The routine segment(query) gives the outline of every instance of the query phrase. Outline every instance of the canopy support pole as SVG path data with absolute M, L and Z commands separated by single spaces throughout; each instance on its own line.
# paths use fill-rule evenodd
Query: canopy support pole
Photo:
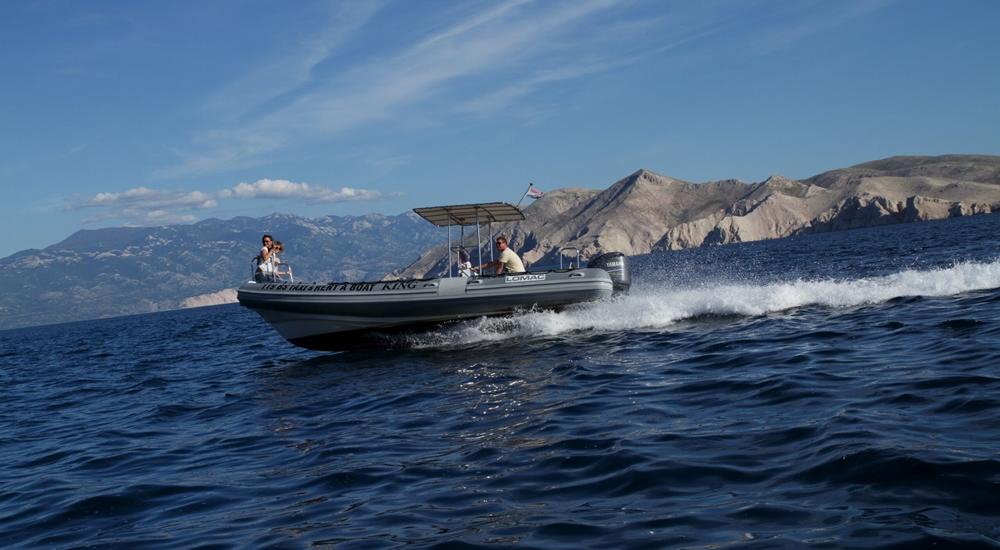
M 479 212 L 478 208 L 476 208 L 476 216 L 477 238 L 477 247 L 479 264 L 480 266 L 483 264 L 482 260 L 481 237 L 480 231 Z
M 448 278 L 452 278 L 452 271 L 451 250 L 452 246 L 451 233 L 451 224 L 450 221 L 447 227 L 448 237 L 447 267 L 448 269 Z
M 490 221 L 489 224 L 490 246 L 489 244 L 490 250 L 490 260 L 494 262 L 494 248 L 493 244 L 494 242 L 494 238 L 492 228 L 492 221 Z

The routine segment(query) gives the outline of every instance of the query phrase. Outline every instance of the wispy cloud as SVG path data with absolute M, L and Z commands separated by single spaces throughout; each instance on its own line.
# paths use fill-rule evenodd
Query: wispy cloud
M 223 88 L 211 106 L 235 116 L 217 118 L 210 129 L 196 134 L 175 163 L 154 174 L 162 178 L 228 171 L 266 163 L 288 149 L 386 123 L 400 124 L 419 107 L 421 119 L 446 124 L 446 117 L 458 114 L 492 115 L 555 83 L 587 78 L 628 65 L 666 62 L 668 51 L 700 48 L 703 59 L 724 55 L 760 53 L 779 49 L 885 6 L 895 0 L 848 0 L 838 3 L 798 3 L 771 8 L 767 3 L 745 6 L 713 1 L 654 10 L 637 2 L 623 4 L 612 0 L 546 1 L 517 0 L 500 3 L 483 3 L 475 14 L 463 8 L 441 16 L 447 22 L 435 32 L 406 44 L 385 43 L 388 52 L 352 59 L 337 57 L 333 65 L 327 66 L 342 44 L 376 34 L 380 4 L 340 4 L 325 28 Z M 335 74 L 316 75 L 319 66 L 336 67 Z M 757 20 L 757 27 L 746 25 L 747 18 Z M 673 51 L 675 58 L 688 54 Z
M 602 59 L 591 61 L 583 61 L 578 64 L 539 71 L 534 76 L 521 80 L 516 83 L 486 94 L 465 103 L 456 108 L 460 112 L 483 114 L 492 114 L 509 105 L 518 99 L 531 93 L 543 85 L 554 82 L 579 78 L 593 74 L 604 72 L 633 63 L 638 58 L 633 56 L 619 59 Z
M 898 0 L 852 0 L 843 2 L 822 3 L 818 4 L 825 9 L 817 10 L 815 5 L 804 5 L 810 8 L 809 12 L 792 21 L 777 25 L 763 31 L 758 35 L 755 41 L 755 48 L 758 53 L 767 53 L 787 47 L 806 38 L 837 27 L 857 18 L 861 17 L 893 4 Z
M 308 84 L 316 67 L 330 56 L 338 47 L 351 39 L 382 7 L 384 2 L 372 0 L 331 3 L 327 23 L 320 32 L 300 39 L 291 44 L 287 48 L 217 91 L 205 107 L 210 111 L 221 113 L 227 118 L 236 118 L 256 109 L 270 101 L 300 89 Z
M 613 0 L 589 0 L 576 2 L 540 4 L 539 9 L 525 10 L 527 0 L 501 4 L 452 24 L 444 30 L 388 56 L 348 69 L 341 77 L 239 126 L 204 133 L 195 140 L 196 151 L 183 155 L 180 163 L 159 172 L 160 177 L 173 177 L 196 173 L 216 172 L 256 164 L 264 156 L 289 146 L 292 142 L 337 134 L 365 124 L 390 119 L 403 107 L 428 100 L 446 92 L 445 84 L 467 76 L 487 73 L 531 58 L 553 47 L 559 37 L 583 19 L 614 7 Z M 287 89 L 287 82 L 261 94 L 273 98 Z M 322 62 L 322 49 L 306 65 Z M 300 70 L 298 82 L 302 83 L 308 78 Z
M 221 200 L 243 200 L 258 199 L 332 203 L 350 201 L 374 200 L 397 195 L 374 190 L 349 187 L 334 189 L 325 186 L 279 179 L 262 179 L 251 183 L 241 182 L 229 188 L 209 192 L 195 191 L 159 190 L 146 187 L 139 187 L 120 192 L 102 192 L 87 198 L 69 200 L 65 206 L 68 210 L 90 210 L 96 213 L 83 221 L 87 223 L 109 220 L 121 220 L 127 225 L 155 225 L 171 223 L 188 223 L 198 219 L 197 212 L 216 208 Z

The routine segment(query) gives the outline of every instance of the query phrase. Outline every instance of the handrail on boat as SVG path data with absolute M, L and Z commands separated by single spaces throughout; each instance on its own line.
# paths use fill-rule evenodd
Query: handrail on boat
M 294 282 L 291 263 L 282 262 L 276 266 L 269 263 L 270 270 L 257 271 L 260 264 L 260 260 L 259 256 L 253 256 L 250 262 L 250 281 L 261 283 L 284 282 Z M 280 271 L 280 267 L 287 267 L 287 272 Z M 283 278 L 287 275 L 287 279 Z
M 563 269 L 563 259 L 565 251 L 576 251 L 576 266 L 578 269 L 581 265 L 580 254 L 580 249 L 576 247 L 563 247 L 559 248 L 559 261 L 560 269 Z M 570 269 L 574 268 L 572 261 L 570 264 Z

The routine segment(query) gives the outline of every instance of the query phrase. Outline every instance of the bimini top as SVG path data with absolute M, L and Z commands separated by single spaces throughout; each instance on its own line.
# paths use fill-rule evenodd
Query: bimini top
M 472 225 L 496 222 L 503 222 L 520 221 L 525 219 L 523 212 L 517 207 L 505 202 L 487 203 L 414 208 L 414 212 L 431 223 L 440 227 L 452 225 Z

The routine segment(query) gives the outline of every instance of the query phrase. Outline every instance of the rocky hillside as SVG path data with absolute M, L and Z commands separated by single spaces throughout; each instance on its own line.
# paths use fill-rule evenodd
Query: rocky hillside
M 376 279 L 414 257 L 429 243 L 439 239 L 440 231 L 411 213 L 397 216 L 370 215 L 311 219 L 277 214 L 261 218 L 240 217 L 229 220 L 210 219 L 195 224 L 145 228 L 114 228 L 79 231 L 63 241 L 42 250 L 24 250 L 0 261 L 0 329 L 207 305 L 235 300 L 234 288 L 250 277 L 250 258 L 257 253 L 262 232 L 269 232 L 286 244 L 285 258 L 299 277 L 323 281 Z
M 707 245 L 778 238 L 792 235 L 1000 211 L 1000 156 L 950 156 L 932 157 L 895 157 L 831 171 L 801 181 L 775 176 L 757 184 L 730 180 L 694 184 L 641 170 L 602 190 L 562 189 L 550 191 L 525 209 L 526 221 L 494 228 L 506 234 L 526 261 L 537 264 L 557 264 L 559 246 L 578 246 L 585 257 L 611 249 L 632 255 Z M 443 241 L 443 232 L 412 214 L 308 218 L 277 214 L 262 218 L 209 219 L 195 224 L 145 228 L 115 228 L 79 231 L 62 242 L 42 250 L 25 250 L 0 261 L 0 329 L 223 303 L 235 300 L 235 288 L 250 275 L 250 259 L 257 251 L 261 234 L 268 231 L 288 245 L 284 258 L 292 264 L 298 277 L 313 280 L 369 280 L 383 277 L 421 277 L 445 272 L 445 245 L 427 249 L 427 244 Z
M 831 231 L 1000 211 L 1000 156 L 949 155 L 933 157 L 895 157 L 823 173 L 801 181 L 774 175 L 759 184 L 728 180 L 695 184 L 640 170 L 601 191 L 574 189 L 553 190 L 524 210 L 527 220 L 498 228 L 510 237 L 512 245 L 528 263 L 557 263 L 558 246 L 579 247 L 585 256 L 613 250 L 632 255 L 655 251 L 778 238 L 805 233 Z M 392 276 L 421 277 L 445 271 L 444 246 L 428 249 L 416 262 Z

